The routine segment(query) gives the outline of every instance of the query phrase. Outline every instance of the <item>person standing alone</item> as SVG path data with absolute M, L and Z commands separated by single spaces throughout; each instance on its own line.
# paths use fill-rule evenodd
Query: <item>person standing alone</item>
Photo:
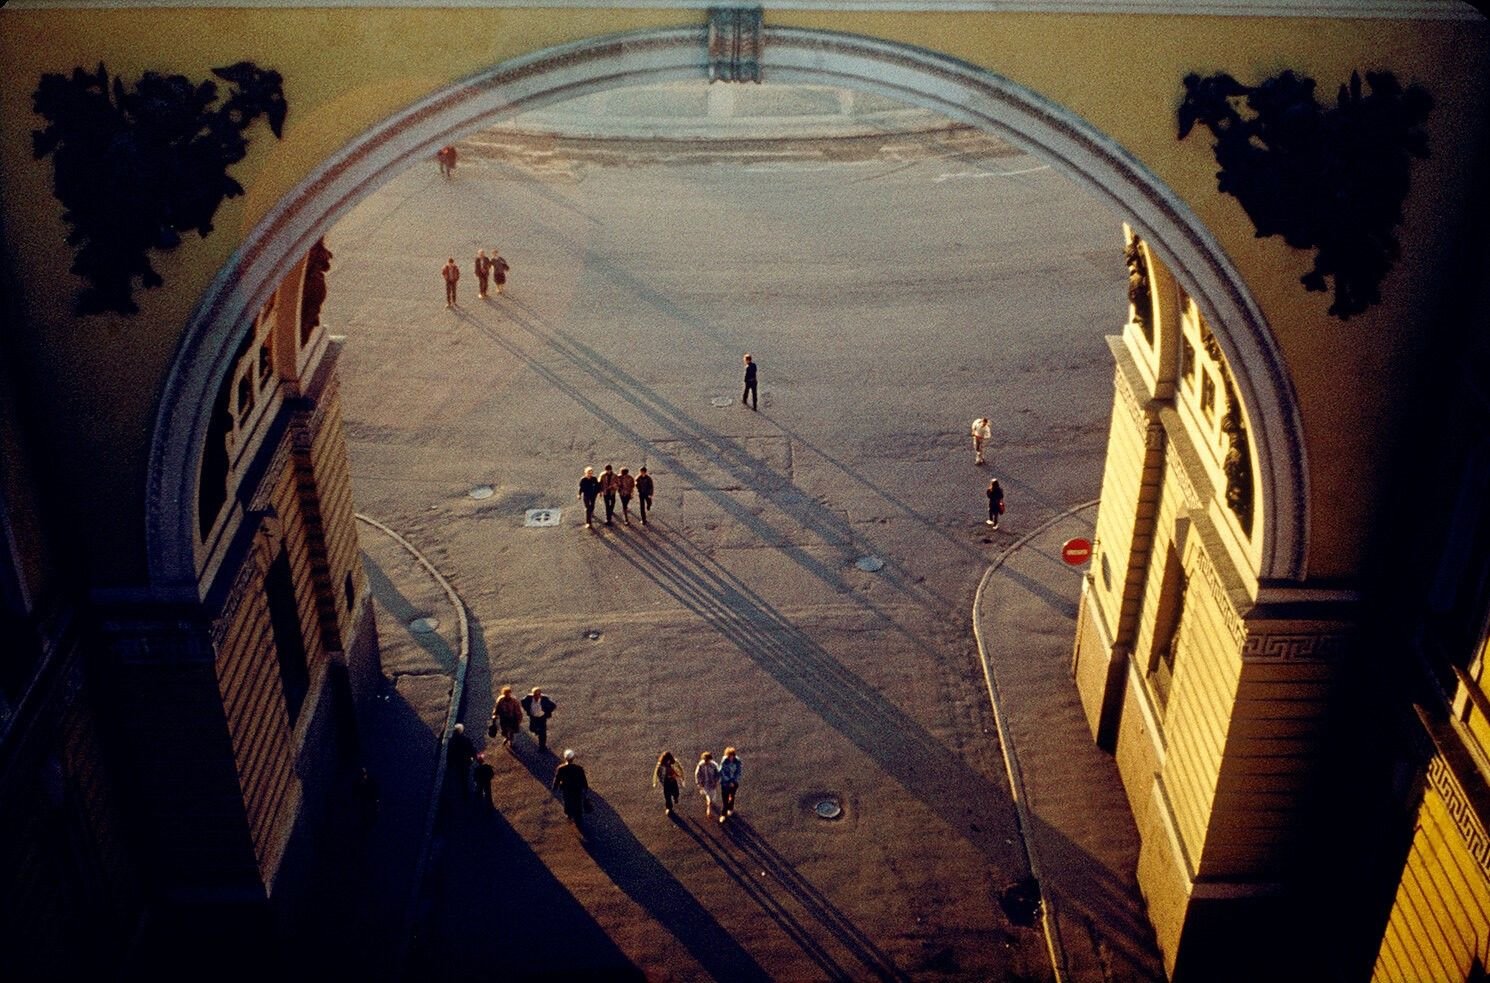
M 460 277 L 460 270 L 454 259 L 450 257 L 442 269 L 442 276 L 445 284 L 446 304 L 447 309 L 451 308 L 457 304 L 457 284 Z
M 991 421 L 986 417 L 979 417 L 972 422 L 971 429 L 971 434 L 975 458 L 975 465 L 981 465 L 985 463 L 985 442 L 991 438 Z
M 758 397 L 757 366 L 751 354 L 747 353 L 743 357 L 744 367 L 744 390 L 742 394 L 742 405 L 748 402 L 752 409 L 758 411 Z

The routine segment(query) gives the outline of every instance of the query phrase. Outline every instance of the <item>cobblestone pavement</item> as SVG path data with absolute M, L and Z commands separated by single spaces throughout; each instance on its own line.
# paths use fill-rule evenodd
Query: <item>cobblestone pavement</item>
M 469 148 L 451 181 L 430 167 L 405 173 L 352 211 L 327 239 L 335 257 L 324 318 L 348 340 L 341 369 L 357 506 L 403 536 L 450 584 L 471 616 L 463 691 L 429 639 L 406 651 L 432 668 L 399 673 L 397 692 L 432 738 L 454 692 L 470 731 L 482 732 L 496 686 L 541 687 L 559 702 L 548 754 L 522 734 L 511 751 L 495 747 L 494 809 L 451 787 L 430 840 L 399 844 L 424 872 L 405 969 L 410 979 L 463 971 L 523 978 L 770 979 L 1050 979 L 1053 966 L 1039 914 L 1025 902 L 1031 856 L 1048 881 L 1064 870 L 1101 874 L 1104 905 L 1076 891 L 1057 900 L 1072 978 L 1152 979 L 1151 947 L 1132 901 L 1132 832 L 1125 812 L 1084 817 L 1080 781 L 1063 797 L 1049 791 L 1046 747 L 1021 759 L 1037 821 L 1019 824 L 983 666 L 1017 651 L 1058 667 L 1067 656 L 1079 577 L 1072 572 L 1037 590 L 1005 550 L 1098 492 L 1112 368 L 1103 336 L 1119 330 L 1126 302 L 1119 223 L 1042 164 L 996 142 L 949 149 L 945 135 L 887 136 L 877 151 L 834 160 L 810 147 L 769 159 L 583 163 L 542 175 Z M 736 818 L 709 822 L 690 786 L 672 819 L 649 781 L 657 752 L 670 747 L 685 763 L 734 743 L 747 767 Z M 659 482 L 654 522 L 585 529 L 574 496 L 581 467 L 649 467 Z M 999 558 L 1012 584 L 1047 601 L 1036 623 L 990 626 L 980 651 L 970 612 L 1013 595 L 983 578 Z M 576 831 L 547 788 L 565 746 L 588 768 L 594 809 Z M 383 638 L 439 605 L 401 589 L 412 569 L 374 581 Z M 470 267 L 475 249 L 496 247 L 514 267 L 507 293 L 479 301 Z M 1067 725 L 1061 739 L 1085 744 L 1095 802 L 1111 812 L 1112 765 Z M 996 473 L 1009 491 L 1010 513 L 998 533 L 983 525 L 983 485 Z M 967 421 L 986 412 L 996 423 L 990 467 L 973 466 Z M 742 352 L 761 362 L 761 412 L 738 404 Z M 460 306 L 446 311 L 437 272 L 447 255 L 463 265 Z M 1076 700 L 1052 670 L 1018 701 Z M 382 545 L 367 550 L 377 570 L 403 564 Z M 525 525 L 530 509 L 559 513 L 557 525 Z

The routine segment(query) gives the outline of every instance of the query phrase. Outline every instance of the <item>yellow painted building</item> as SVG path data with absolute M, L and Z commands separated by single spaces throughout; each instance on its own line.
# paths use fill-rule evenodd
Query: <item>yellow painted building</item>
M 1464 566 L 1451 618 L 1410 605 L 1394 618 L 1391 588 L 1444 567 L 1448 533 L 1410 542 L 1382 519 L 1412 507 L 1404 472 L 1459 488 L 1484 466 L 1461 446 L 1458 469 L 1421 454 L 1424 406 L 1451 413 L 1434 368 L 1485 323 L 1485 249 L 1472 218 L 1490 180 L 1490 22 L 1457 0 L 1219 0 L 1204 6 L 1134 0 L 797 0 L 764 10 L 759 25 L 687 2 L 184 2 L 12 0 L 0 12 L 0 189 L 5 331 L 0 339 L 4 626 L 22 642 L 1 673 L 4 828 L 34 831 L 2 846 L 7 929 L 27 932 L 70 905 L 98 919 L 119 946 L 171 899 L 293 908 L 294 861 L 336 776 L 338 715 L 376 673 L 376 646 L 356 552 L 335 375 L 336 344 L 315 324 L 319 237 L 381 182 L 455 138 L 543 104 L 621 85 L 717 76 L 850 86 L 939 112 L 1035 149 L 1128 219 L 1131 262 L 1145 282 L 1128 325 L 1112 325 L 1116 392 L 1095 551 L 1074 641 L 1073 676 L 1097 742 L 1115 755 L 1143 841 L 1138 877 L 1173 978 L 1236 976 L 1239 950 L 1279 976 L 1285 936 L 1380 979 L 1469 978 L 1484 964 L 1483 871 L 1471 865 L 1453 887 L 1464 915 L 1436 948 L 1421 942 L 1425 892 L 1452 888 L 1420 872 L 1476 828 L 1456 822 L 1483 797 L 1486 771 L 1473 741 L 1483 634 L 1428 652 L 1414 624 L 1482 621 L 1487 610 L 1483 550 Z M 37 91 L 45 76 L 99 68 L 131 80 L 151 71 L 197 79 L 241 61 L 278 72 L 288 110 L 280 139 L 256 124 L 210 234 L 150 255 L 164 286 L 131 292 L 138 314 L 76 314 L 74 260 L 50 162 L 33 157 Z M 1431 95 L 1426 158 L 1413 161 L 1398 234 L 1402 245 L 1373 306 L 1346 321 L 1328 314 L 1330 296 L 1301 288 L 1313 254 L 1261 236 L 1238 198 L 1219 192 L 1209 132 L 1176 136 L 1185 76 L 1224 72 L 1253 85 L 1287 70 L 1316 79 L 1325 98 L 1357 72 L 1386 70 Z M 1355 843 L 1395 843 L 1357 876 L 1392 891 L 1354 891 L 1315 848 L 1345 822 Z M 117 778 L 169 750 L 192 792 L 162 773 L 123 800 Z M 1437 665 L 1445 697 L 1395 686 L 1401 663 Z M 1485 527 L 1483 501 L 1423 519 L 1438 530 Z M 1346 911 L 1300 922 L 1313 892 L 1334 902 L 1348 885 Z M 74 817 L 65 849 L 41 834 L 60 809 Z M 104 754 L 94 736 L 102 712 L 125 738 Z M 1388 737 L 1358 745 L 1378 709 Z M 38 953 L 67 948 L 36 928 Z

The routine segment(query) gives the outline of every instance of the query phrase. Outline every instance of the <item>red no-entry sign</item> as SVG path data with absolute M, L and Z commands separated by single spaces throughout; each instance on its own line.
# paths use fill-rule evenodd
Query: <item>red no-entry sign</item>
M 1068 565 L 1080 565 L 1089 561 L 1092 553 L 1092 544 L 1089 540 L 1082 538 L 1073 538 L 1064 543 L 1062 549 L 1062 558 Z

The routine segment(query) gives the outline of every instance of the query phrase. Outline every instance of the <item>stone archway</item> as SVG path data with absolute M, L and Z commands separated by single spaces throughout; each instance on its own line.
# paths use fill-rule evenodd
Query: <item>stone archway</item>
M 152 442 L 146 490 L 148 563 L 153 588 L 195 591 L 199 569 L 197 533 L 197 477 L 214 395 L 253 316 L 285 274 L 348 210 L 394 176 L 458 136 L 526 110 L 619 86 L 708 78 L 707 29 L 696 26 L 595 38 L 517 58 L 443 90 L 382 123 L 329 159 L 264 217 L 212 283 L 193 315 L 162 394 Z M 1286 367 L 1264 318 L 1243 281 L 1214 238 L 1182 201 L 1122 147 L 1071 112 L 1029 90 L 973 65 L 908 46 L 834 32 L 767 27 L 762 30 L 761 72 L 773 81 L 837 85 L 877 93 L 998 134 L 1045 158 L 1128 221 L 1161 255 L 1210 323 L 1234 374 L 1238 395 L 1248 409 L 1257 451 L 1261 540 L 1260 581 L 1287 582 L 1303 579 L 1308 545 L 1307 472 L 1301 424 Z

